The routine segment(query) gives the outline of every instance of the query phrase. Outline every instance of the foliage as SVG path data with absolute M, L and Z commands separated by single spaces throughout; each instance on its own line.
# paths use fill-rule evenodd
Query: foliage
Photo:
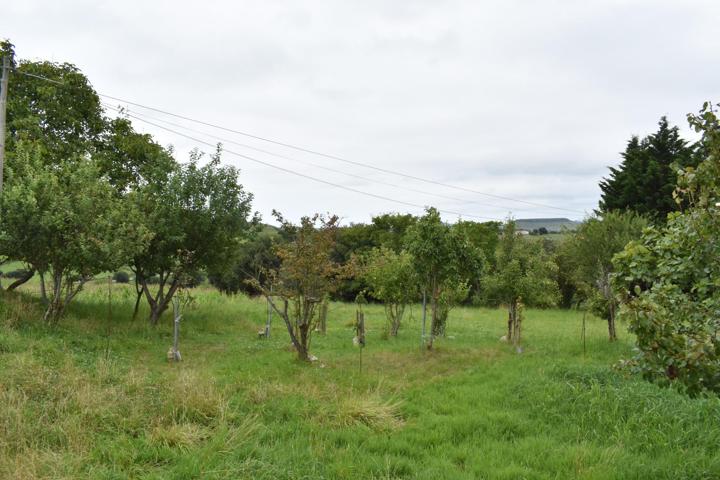
M 172 156 L 172 150 L 167 150 L 155 142 L 150 135 L 137 133 L 128 119 L 122 118 L 117 118 L 109 121 L 102 135 L 98 150 L 95 156 L 102 171 L 107 175 L 110 182 L 121 194 L 127 194 L 150 183 L 166 181 L 168 175 L 176 168 L 177 163 Z
M 593 313 L 607 320 L 610 342 L 617 339 L 615 320 L 618 306 L 611 284 L 611 276 L 614 271 L 612 260 L 614 255 L 622 250 L 631 241 L 640 238 L 642 232 L 648 225 L 647 220 L 631 211 L 626 212 L 608 212 L 599 217 L 592 217 L 583 222 L 575 232 L 569 234 L 562 245 L 563 253 L 572 265 L 571 276 L 579 291 L 580 300 L 584 301 Z
M 45 314 L 46 320 L 55 323 L 60 319 L 67 305 L 77 294 L 85 282 L 95 274 L 117 268 L 125 262 L 132 251 L 145 246 L 151 237 L 150 232 L 142 226 L 137 213 L 129 204 L 117 198 L 112 187 L 101 175 L 95 162 L 85 157 L 68 160 L 49 168 L 43 160 L 40 147 L 21 144 L 8 169 L 8 181 L 2 197 L 2 220 L 0 236 L 0 252 L 31 265 L 34 270 L 50 273 L 52 288 L 48 308 Z
M 113 274 L 112 279 L 117 283 L 129 283 L 130 279 L 130 276 L 127 272 L 123 271 L 118 271 Z
M 470 291 L 469 281 L 452 278 L 448 278 L 443 284 L 438 301 L 438 321 L 434 324 L 432 333 L 434 336 L 445 335 L 449 315 L 452 309 L 463 302 L 467 298 Z
M 507 340 L 515 344 L 519 343 L 521 332 L 522 304 L 545 306 L 554 305 L 557 301 L 557 286 L 556 281 L 557 267 L 540 242 L 526 240 L 516 231 L 515 222 L 509 219 L 504 226 L 496 256 L 496 266 L 485 279 L 485 290 L 489 300 L 505 304 L 508 309 L 508 329 Z
M 570 237 L 564 236 L 562 241 L 556 247 L 552 252 L 550 252 L 557 267 L 557 274 L 556 278 L 558 287 L 559 297 L 558 305 L 562 308 L 571 308 L 577 305 L 581 298 L 575 276 L 576 265 L 575 264 L 575 259 L 570 253 L 570 249 L 567 243 Z
M 370 252 L 362 269 L 362 277 L 369 288 L 370 296 L 384 303 L 387 320 L 386 334 L 395 337 L 401 325 L 406 306 L 417 299 L 418 295 L 417 288 L 417 280 L 413 266 L 413 258 L 406 252 L 397 253 L 388 247 L 379 247 Z
M 414 268 L 423 291 L 429 296 L 431 307 L 431 333 L 428 337 L 427 344 L 428 349 L 432 348 L 436 332 L 444 332 L 443 316 L 441 310 L 441 297 L 447 301 L 459 299 L 456 295 L 442 295 L 449 287 L 454 288 L 460 282 L 466 282 L 484 269 L 484 259 L 481 250 L 472 245 L 462 229 L 454 228 L 442 222 L 439 212 L 434 208 L 428 208 L 425 213 L 409 231 L 406 239 L 407 251 L 412 255 Z
M 277 245 L 276 252 L 281 264 L 277 268 L 266 271 L 265 284 L 258 278 L 252 283 L 263 292 L 272 307 L 283 319 L 299 359 L 305 361 L 309 360 L 309 349 L 312 333 L 318 324 L 319 308 L 327 294 L 334 289 L 338 278 L 342 277 L 343 269 L 331 258 L 336 239 L 339 218 L 335 216 L 325 217 L 317 214 L 312 217 L 303 217 L 297 226 L 284 219 L 278 212 L 272 212 L 282 225 L 281 230 L 284 236 L 293 240 Z
M 261 284 L 267 284 L 268 280 L 266 273 L 279 267 L 279 259 L 275 251 L 275 247 L 279 241 L 279 237 L 275 231 L 262 231 L 244 240 L 237 248 L 231 258 L 224 264 L 208 272 L 208 276 L 210 283 L 224 293 L 231 294 L 242 292 L 252 296 L 260 295 L 262 292 L 250 281 L 257 278 Z
M 220 165 L 219 149 L 206 165 L 200 166 L 201 154 L 193 151 L 187 164 L 179 165 L 162 181 L 158 179 L 143 186 L 132 197 L 139 210 L 143 213 L 144 223 L 153 234 L 149 247 L 134 254 L 133 266 L 139 286 L 150 306 L 150 322 L 156 325 L 160 316 L 168 307 L 175 292 L 202 269 L 217 270 L 230 258 L 244 236 L 251 232 L 256 219 L 250 219 L 252 194 L 246 193 L 238 181 L 239 173 L 237 169 Z M 156 275 L 159 280 L 157 288 L 151 289 L 148 279 Z
M 371 225 L 367 224 L 358 223 L 345 226 L 338 226 L 335 243 L 332 254 L 333 261 L 339 264 L 347 264 L 353 257 L 363 255 L 367 253 L 378 245 L 372 234 Z M 333 296 L 337 299 L 345 301 L 353 301 L 358 294 L 368 287 L 362 276 L 349 276 L 338 280 L 338 284 L 336 289 L 334 289 Z
M 376 248 L 383 247 L 398 253 L 402 250 L 406 234 L 409 228 L 416 223 L 418 217 L 408 214 L 393 214 L 389 213 L 373 217 L 371 222 L 366 224 L 356 223 L 339 227 L 336 244 L 333 253 L 333 258 L 337 263 L 346 264 L 355 256 L 361 256 Z M 353 301 L 358 294 L 369 288 L 362 276 L 352 276 L 340 280 L 333 297 L 346 301 Z
M 7 110 L 7 144 L 8 160 L 12 159 L 19 142 L 33 143 L 40 151 L 42 160 L 47 164 L 55 164 L 76 156 L 93 153 L 96 149 L 106 126 L 99 97 L 84 74 L 74 65 L 67 63 L 57 63 L 45 61 L 31 61 L 21 60 L 15 64 L 16 72 L 11 78 L 12 95 L 8 95 Z M 58 83 L 49 82 L 26 74 L 48 78 Z M 11 48 L 5 42 L 3 49 Z
M 492 268 L 495 263 L 495 252 L 499 243 L 501 222 L 477 222 L 464 220 L 460 220 L 454 224 L 453 228 L 457 230 L 459 234 L 465 237 L 472 246 L 482 252 L 483 258 L 488 263 L 487 268 Z M 473 301 L 478 302 L 482 296 L 482 278 L 484 274 L 484 269 L 476 269 L 467 280 L 469 289 L 472 293 Z
M 418 218 L 410 214 L 388 213 L 372 217 L 372 221 L 368 226 L 372 243 L 374 247 L 384 247 L 398 253 L 403 249 L 404 245 L 405 237 L 409 229 L 417 222 Z
M 669 213 L 678 209 L 678 204 L 672 199 L 677 179 L 677 171 L 676 164 L 682 167 L 696 165 L 699 157 L 694 154 L 695 148 L 681 138 L 677 127 L 670 127 L 666 118 L 662 117 L 659 123 L 658 131 L 641 140 L 635 136 L 629 141 L 619 168 L 610 167 L 610 176 L 601 181 L 600 186 L 602 193 L 599 209 L 603 212 L 619 210 L 630 210 L 662 224 Z
M 623 302 L 621 313 L 629 322 L 629 328 L 637 337 L 638 354 L 628 363 L 647 378 L 663 384 L 680 384 L 692 395 L 708 390 L 720 394 L 720 287 L 720 269 L 718 261 L 720 257 L 720 207 L 720 123 L 712 106 L 706 103 L 699 115 L 689 115 L 689 122 L 702 136 L 702 151 L 706 157 L 696 168 L 689 167 L 679 173 L 678 200 L 686 200 L 691 207 L 685 212 L 670 215 L 666 227 L 649 229 L 639 241 L 631 242 L 615 259 L 617 273 L 614 280 Z

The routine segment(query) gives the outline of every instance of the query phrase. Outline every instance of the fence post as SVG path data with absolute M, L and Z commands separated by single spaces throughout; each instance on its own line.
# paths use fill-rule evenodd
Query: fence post
M 180 300 L 175 296 L 172 301 L 173 305 L 174 321 L 174 337 L 172 351 L 172 361 L 178 362 L 181 361 L 181 355 L 179 349 L 179 335 L 180 321 L 182 317 L 180 310 Z

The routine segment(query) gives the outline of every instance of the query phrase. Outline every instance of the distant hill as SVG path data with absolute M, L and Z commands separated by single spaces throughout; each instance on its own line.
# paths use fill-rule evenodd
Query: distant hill
M 518 229 L 525 230 L 532 232 L 532 231 L 543 227 L 547 229 L 548 232 L 561 232 L 563 229 L 574 230 L 580 225 L 580 222 L 575 221 L 564 218 L 538 218 L 536 219 L 516 219 L 515 221 Z

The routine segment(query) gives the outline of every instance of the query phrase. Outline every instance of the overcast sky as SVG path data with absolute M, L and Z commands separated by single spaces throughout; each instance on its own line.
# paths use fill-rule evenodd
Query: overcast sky
M 566 217 L 579 219 L 596 207 L 599 196 L 598 182 L 619 156 L 631 134 L 645 135 L 655 130 L 659 116 L 666 115 L 689 136 L 684 115 L 699 108 L 704 100 L 719 100 L 720 68 L 719 1 L 510 1 L 369 0 L 355 1 L 61 1 L 25 1 L 4 3 L 0 17 L 0 36 L 12 40 L 20 57 L 76 63 L 101 93 L 352 160 L 480 192 L 571 210 L 540 207 L 419 182 L 193 124 L 130 106 L 130 113 L 176 123 L 288 157 L 280 158 L 226 143 L 227 149 L 347 187 L 412 204 L 429 205 L 470 217 Z M 292 218 L 316 212 L 336 212 L 348 222 L 368 221 L 373 214 L 394 211 L 419 213 L 421 209 L 317 183 L 226 153 L 225 162 L 241 167 L 242 184 L 255 195 L 254 206 L 268 222 L 273 207 Z M 154 134 L 160 143 L 175 145 L 178 159 L 185 159 L 194 142 L 138 121 L 137 129 Z M 356 175 L 352 177 L 310 165 L 315 164 Z M 182 130 L 214 144 L 217 139 Z M 459 216 L 447 212 L 443 217 L 452 222 Z

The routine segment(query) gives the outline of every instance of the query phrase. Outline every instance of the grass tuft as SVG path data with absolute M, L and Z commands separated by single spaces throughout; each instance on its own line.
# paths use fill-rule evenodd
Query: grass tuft
M 372 394 L 361 396 L 349 396 L 342 399 L 339 404 L 336 412 L 334 413 L 333 420 L 336 425 L 346 427 L 356 425 L 363 425 L 375 430 L 393 430 L 401 427 L 404 422 L 400 412 L 401 402 L 393 400 L 384 400 L 377 394 Z

